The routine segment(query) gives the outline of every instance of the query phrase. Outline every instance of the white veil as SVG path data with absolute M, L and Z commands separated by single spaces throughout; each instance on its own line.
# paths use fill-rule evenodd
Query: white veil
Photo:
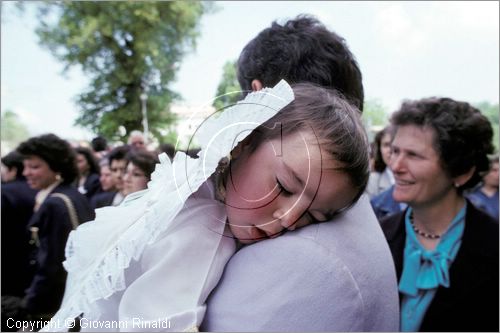
M 181 152 L 176 154 L 172 163 L 164 152 L 159 157 L 160 162 L 156 167 L 146 190 L 128 195 L 119 207 L 106 207 L 96 210 L 96 217 L 94 221 L 83 224 L 70 234 L 66 246 L 66 260 L 63 264 L 68 272 L 67 284 L 62 306 L 50 322 L 43 330 L 65 330 L 69 328 L 66 324 L 67 318 L 74 318 L 83 313 L 89 318 L 98 318 L 91 305 L 99 300 L 105 299 L 126 288 L 124 271 L 132 261 L 140 258 L 146 246 L 155 242 L 158 236 L 176 225 L 176 215 L 181 211 L 187 198 L 199 188 L 217 168 L 219 160 L 229 154 L 234 147 L 257 127 L 271 118 L 294 99 L 293 91 L 283 79 L 274 87 L 251 93 L 243 100 L 221 113 L 217 113 L 204 122 L 195 134 L 195 138 L 201 146 L 198 159 L 194 159 Z M 168 285 L 160 288 L 171 288 L 174 292 L 176 286 Z M 200 297 L 200 295 L 191 295 L 190 297 Z

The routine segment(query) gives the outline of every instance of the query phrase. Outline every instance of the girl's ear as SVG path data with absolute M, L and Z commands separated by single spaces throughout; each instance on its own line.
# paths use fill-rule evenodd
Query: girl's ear
M 454 184 L 456 188 L 460 187 L 470 180 L 470 179 L 473 175 L 476 169 L 476 168 L 474 165 L 470 170 L 463 174 L 454 178 L 453 177 Z
M 262 89 L 262 84 L 260 80 L 256 79 L 254 79 L 253 81 L 252 79 L 251 86 L 253 91 L 258 91 Z

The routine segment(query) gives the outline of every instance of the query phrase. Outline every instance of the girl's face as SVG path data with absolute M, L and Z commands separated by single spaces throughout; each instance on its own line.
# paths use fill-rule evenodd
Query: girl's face
M 124 184 L 124 194 L 127 195 L 147 188 L 147 184 L 149 180 L 145 175 L 145 173 L 138 167 L 131 162 L 129 162 L 125 174 L 123 178 Z
M 351 184 L 347 175 L 343 171 L 333 170 L 341 165 L 319 149 L 319 143 L 311 132 L 300 131 L 280 139 L 263 142 L 253 153 L 248 153 L 248 149 L 244 149 L 240 156 L 232 162 L 226 184 L 226 207 L 230 229 L 235 237 L 245 244 L 268 238 L 279 236 L 284 230 L 290 230 L 307 225 L 313 222 L 321 222 L 330 220 L 334 213 L 350 204 L 358 192 Z
M 24 168 L 23 175 L 26 177 L 28 185 L 32 188 L 36 190 L 40 190 L 46 188 L 56 181 L 56 174 L 49 166 L 46 161 L 36 156 L 32 155 L 24 159 Z

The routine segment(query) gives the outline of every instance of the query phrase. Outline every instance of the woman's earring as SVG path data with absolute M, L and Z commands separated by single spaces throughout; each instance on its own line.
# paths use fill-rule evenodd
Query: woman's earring
M 456 183 L 454 184 L 456 188 L 459 188 L 461 185 L 458 183 Z
M 59 173 L 55 175 L 55 179 L 58 181 L 60 181 L 62 178 L 60 174 Z

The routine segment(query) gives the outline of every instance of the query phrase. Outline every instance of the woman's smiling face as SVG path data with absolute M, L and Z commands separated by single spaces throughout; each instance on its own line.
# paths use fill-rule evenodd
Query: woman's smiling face
M 276 237 L 286 230 L 291 230 L 315 222 L 329 221 L 334 213 L 351 204 L 357 194 L 357 190 L 351 183 L 347 173 L 337 169 L 342 166 L 321 150 L 319 143 L 314 135 L 307 131 L 298 131 L 281 139 L 274 139 L 263 143 L 254 151 L 250 153 L 245 148 L 240 156 L 231 163 L 231 168 L 226 183 L 226 206 L 229 225 L 233 235 L 243 243 L 248 244 L 262 239 Z
M 398 128 L 392 144 L 392 152 L 390 165 L 395 177 L 395 185 L 393 195 L 394 199 L 399 202 L 405 202 L 414 208 L 423 206 L 438 205 L 446 197 L 454 191 L 453 180 L 445 171 L 441 165 L 440 160 L 440 156 L 433 144 L 435 133 L 433 129 L 411 125 L 406 125 Z

